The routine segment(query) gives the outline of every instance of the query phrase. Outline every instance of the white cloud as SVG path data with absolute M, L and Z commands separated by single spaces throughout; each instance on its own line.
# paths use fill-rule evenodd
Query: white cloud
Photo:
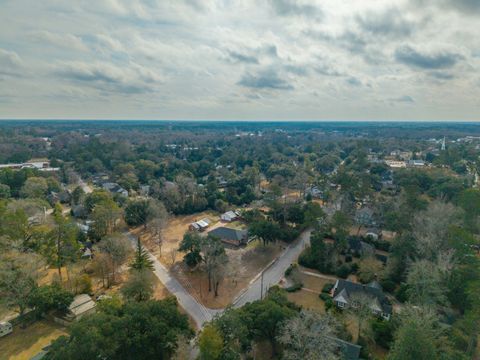
M 26 110 L 18 105 L 32 103 L 30 117 L 96 117 L 177 118 L 316 118 L 341 119 L 350 118 L 439 119 L 458 111 L 458 118 L 471 119 L 478 117 L 478 99 L 480 92 L 475 75 L 480 68 L 480 41 L 476 29 L 480 28 L 480 15 L 473 0 L 438 0 L 369 0 L 350 2 L 334 0 L 272 0 L 261 2 L 250 0 L 82 0 L 71 5 L 59 0 L 32 1 L 4 1 L 0 15 L 0 80 L 4 89 L 15 89 L 2 98 L 2 116 L 23 116 Z

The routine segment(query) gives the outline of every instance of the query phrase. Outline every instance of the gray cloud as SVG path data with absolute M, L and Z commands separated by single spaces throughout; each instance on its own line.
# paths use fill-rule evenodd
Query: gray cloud
M 395 59 L 399 62 L 411 67 L 422 69 L 444 69 L 451 68 L 456 65 L 459 61 L 463 59 L 462 55 L 444 51 L 433 53 L 422 53 L 407 45 L 395 49 Z
M 21 76 L 21 68 L 23 63 L 21 59 L 16 52 L 7 50 L 0 48 L 0 75 L 17 76 Z
M 412 97 L 408 95 L 404 95 L 396 98 L 391 99 L 392 102 L 408 103 L 412 104 L 416 102 L 415 101 Z
M 411 0 L 414 7 L 416 7 L 429 5 L 436 6 L 443 8 L 455 10 L 460 12 L 463 14 L 477 16 L 480 12 L 480 1 L 476 0 Z
M 347 78 L 346 81 L 347 84 L 352 86 L 359 87 L 357 86 L 362 86 L 362 82 L 357 78 L 352 76 L 352 77 Z
M 305 76 L 308 74 L 307 67 L 305 66 L 301 66 L 288 64 L 284 66 L 285 71 L 290 72 L 288 73 L 294 74 L 300 76 Z
M 245 87 L 259 89 L 264 89 L 287 90 L 292 90 L 293 86 L 283 79 L 279 77 L 276 71 L 272 70 L 266 70 L 258 73 L 254 75 L 250 73 L 245 73 L 237 84 Z
M 377 13 L 369 11 L 361 16 L 356 16 L 356 21 L 361 29 L 376 36 L 381 36 L 393 38 L 407 37 L 411 35 L 415 28 L 415 23 L 406 20 L 400 10 L 396 8 L 391 8 L 381 12 Z
M 454 79 L 455 76 L 451 73 L 447 72 L 435 71 L 433 71 L 429 73 L 429 75 L 436 79 L 441 80 L 450 80 Z
M 118 67 L 110 63 L 94 63 L 72 62 L 58 64 L 54 70 L 54 74 L 58 77 L 86 85 L 101 90 L 114 93 L 135 94 L 150 92 L 154 91 L 155 85 L 161 84 L 161 78 L 155 73 L 138 65 Z
M 233 62 L 239 63 L 254 64 L 260 64 L 260 58 L 266 57 L 269 58 L 278 58 L 277 46 L 273 45 L 266 45 L 254 49 L 250 49 L 243 51 L 227 50 L 228 54 L 228 59 Z
M 235 51 L 228 51 L 228 52 L 230 59 L 234 61 L 234 62 L 238 62 L 252 64 L 259 64 L 259 61 L 257 57 L 240 53 Z
M 323 13 L 319 7 L 313 5 L 300 3 L 298 0 L 271 0 L 272 6 L 277 14 L 281 16 L 302 16 L 318 18 L 323 16 Z

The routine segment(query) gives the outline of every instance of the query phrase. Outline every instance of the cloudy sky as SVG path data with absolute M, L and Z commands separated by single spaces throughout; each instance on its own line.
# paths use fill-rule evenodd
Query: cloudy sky
M 480 0 L 321 0 L 317 1 L 285 0 L 38 0 L 0 0 L 0 118 L 153 119 L 285 119 L 353 120 L 357 119 L 388 120 L 480 120 Z

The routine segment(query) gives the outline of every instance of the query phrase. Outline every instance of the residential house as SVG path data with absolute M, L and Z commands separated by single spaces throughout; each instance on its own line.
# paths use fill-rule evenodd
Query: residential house
M 370 308 L 374 314 L 382 317 L 387 320 L 390 319 L 392 312 L 392 307 L 385 295 L 379 283 L 375 281 L 366 285 L 352 282 L 348 280 L 339 279 L 336 282 L 332 291 L 333 301 L 337 307 L 341 308 L 341 309 L 358 307 L 358 303 L 355 297 L 365 296 L 371 300 Z
M 123 188 L 118 184 L 113 182 L 105 182 L 107 183 L 103 183 L 102 187 L 110 192 L 114 194 L 117 193 L 122 195 L 123 196 L 128 197 L 128 191 Z
M 369 207 L 364 207 L 362 208 L 357 210 L 355 216 L 355 222 L 360 225 L 371 227 L 376 225 L 376 223 L 374 217 L 374 210 Z
M 305 192 L 305 195 L 311 195 L 312 198 L 321 199 L 325 198 L 324 197 L 324 194 L 322 190 L 320 190 L 317 186 L 313 186 L 308 188 L 307 188 Z
M 208 234 L 218 237 L 222 241 L 229 244 L 237 246 L 248 243 L 248 230 L 242 230 L 225 227 L 219 227 L 210 231 Z
M 375 253 L 375 247 L 355 237 L 349 237 L 348 240 L 348 252 L 352 254 L 352 255 L 356 257 L 365 256 L 373 256 Z
M 382 231 L 375 228 L 368 228 L 365 234 L 366 237 L 369 237 L 376 241 L 377 240 L 379 240 L 382 236 Z

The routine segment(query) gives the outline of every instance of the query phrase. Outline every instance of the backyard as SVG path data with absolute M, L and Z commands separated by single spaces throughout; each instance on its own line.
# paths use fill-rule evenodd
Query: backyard
M 63 335 L 67 334 L 65 327 L 50 321 L 42 320 L 34 323 L 23 329 L 19 326 L 15 326 L 12 333 L 0 339 L 0 359 L 8 359 L 12 360 L 16 359 L 21 360 L 26 360 L 30 359 L 38 353 L 45 347 L 49 345 L 52 341 Z

